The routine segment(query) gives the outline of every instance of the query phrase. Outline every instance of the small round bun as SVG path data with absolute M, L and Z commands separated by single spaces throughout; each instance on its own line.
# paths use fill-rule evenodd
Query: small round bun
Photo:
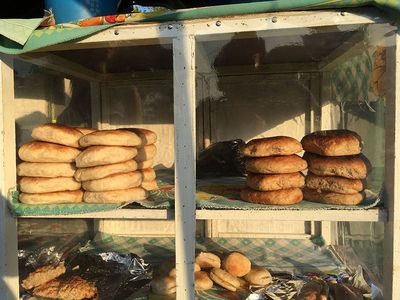
M 228 272 L 232 275 L 237 277 L 241 277 L 247 274 L 251 269 L 251 263 L 249 259 L 244 255 L 238 252 L 232 252 L 222 260 L 222 269 L 226 270 Z
M 361 203 L 364 199 L 364 193 L 345 194 L 330 192 L 320 192 L 316 190 L 305 188 L 303 191 L 305 200 L 315 202 L 327 204 L 340 205 L 357 205 Z
M 362 141 L 360 136 L 356 133 L 352 131 L 348 130 L 327 130 L 325 131 L 318 131 L 307 135 L 302 138 L 301 143 L 305 151 L 325 156 L 341 156 L 356 155 L 361 153 L 362 147 Z
M 254 139 L 250 141 L 245 145 L 241 149 L 241 153 L 246 156 L 251 157 L 260 157 L 282 155 L 291 155 L 302 151 L 303 150 L 300 142 L 293 138 L 285 136 L 277 136 L 273 137 Z
M 245 167 L 247 171 L 252 173 L 269 174 L 273 174 L 292 173 L 301 171 L 307 169 L 307 162 L 299 156 L 295 155 L 289 155 L 285 156 L 277 156 L 254 158 L 246 159 L 245 163 Z
M 176 278 L 171 276 L 165 276 L 167 277 L 157 278 L 152 280 L 150 284 L 152 290 L 154 294 L 161 295 L 168 295 L 172 294 L 176 292 Z
M 17 176 L 40 177 L 72 177 L 75 173 L 76 169 L 75 164 L 71 163 L 41 163 L 23 162 L 17 165 Z
M 136 187 L 134 188 L 126 189 L 109 191 L 97 192 L 93 192 L 85 191 L 84 196 L 84 202 L 89 203 L 120 203 L 143 200 L 147 198 L 147 191 L 140 187 Z
M 19 181 L 20 190 L 24 193 L 47 193 L 65 191 L 73 191 L 81 189 L 81 183 L 76 181 L 73 177 L 56 177 L 52 178 L 38 177 L 21 177 Z
M 255 190 L 262 191 L 271 191 L 292 188 L 302 188 L 305 183 L 305 179 L 303 174 L 299 172 L 294 173 L 280 174 L 255 174 L 251 173 L 247 175 L 246 181 L 246 185 L 251 188 Z
M 199 271 L 194 273 L 195 281 L 195 289 L 201 291 L 208 290 L 212 288 L 213 286 L 213 281 L 212 281 L 207 273 L 203 271 Z
M 65 191 L 46 193 L 36 193 L 32 194 L 26 193 L 21 193 L 19 196 L 19 201 L 25 204 L 31 204 L 35 205 L 42 204 L 59 204 L 74 203 L 78 203 L 83 201 L 83 191 L 79 190 L 73 191 Z
M 82 182 L 82 186 L 84 190 L 89 191 L 96 192 L 111 191 L 128 189 L 138 187 L 142 184 L 142 174 L 138 171 L 134 171 L 132 172 L 115 174 L 99 179 L 91 180 Z
M 252 203 L 260 204 L 277 205 L 290 205 L 300 203 L 303 199 L 303 194 L 300 188 L 292 188 L 273 191 L 258 191 L 248 188 L 242 189 L 240 194 L 242 200 Z
M 237 277 L 236 277 L 232 275 L 226 271 L 219 268 L 213 268 L 210 272 L 210 277 L 214 282 L 223 287 L 231 291 L 235 292 L 240 286 L 240 282 Z
M 134 171 L 137 169 L 137 163 L 133 160 L 129 160 L 124 162 L 112 164 L 83 168 L 78 168 L 74 174 L 75 179 L 78 181 L 85 181 L 99 179 L 115 174 L 122 173 L 126 173 Z
M 84 135 L 80 131 L 74 128 L 59 124 L 48 123 L 46 124 L 42 124 L 33 128 L 31 136 L 34 139 L 38 141 L 48 142 L 78 148 L 79 146 L 79 139 Z
M 111 146 L 91 146 L 86 149 L 79 154 L 75 159 L 76 165 L 79 168 L 93 167 L 96 166 L 112 164 L 123 162 L 133 159 L 137 154 L 137 149 L 133 147 Z
M 272 277 L 270 273 L 263 267 L 253 266 L 255 267 L 252 267 L 249 273 L 244 276 L 244 279 L 252 285 L 260 286 L 264 286 L 268 284 L 272 281 Z
M 28 162 L 40 162 L 59 163 L 63 163 L 74 162 L 76 158 L 81 152 L 77 149 L 73 147 L 65 146 L 52 143 L 42 142 L 33 142 L 22 145 L 19 149 L 18 154 L 21 160 Z
M 216 255 L 210 252 L 200 252 L 196 257 L 195 262 L 199 265 L 201 269 L 220 268 L 221 266 L 221 262 L 220 258 Z
M 344 194 L 352 194 L 360 192 L 364 189 L 364 185 L 362 180 L 358 179 L 350 179 L 341 177 L 333 176 L 319 176 L 312 173 L 308 172 L 306 179 L 306 185 L 308 188 L 320 191 L 332 192 Z

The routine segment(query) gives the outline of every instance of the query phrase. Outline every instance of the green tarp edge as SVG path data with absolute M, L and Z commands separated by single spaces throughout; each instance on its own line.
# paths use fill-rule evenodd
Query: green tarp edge
M 267 12 L 279 11 L 302 10 L 346 8 L 373 5 L 393 15 L 397 16 L 400 12 L 400 0 L 321 0 L 317 1 L 313 0 L 273 0 L 268 1 L 226 5 L 190 9 L 178 10 L 161 15 L 140 20 L 140 22 L 154 22 L 177 21 L 202 18 L 248 14 Z M 0 52 L 8 54 L 20 54 L 36 50 L 45 47 L 62 43 L 69 41 L 78 40 L 108 28 L 115 25 L 114 24 L 89 27 L 60 27 L 35 30 L 24 46 L 11 41 L 4 37 L 0 37 Z

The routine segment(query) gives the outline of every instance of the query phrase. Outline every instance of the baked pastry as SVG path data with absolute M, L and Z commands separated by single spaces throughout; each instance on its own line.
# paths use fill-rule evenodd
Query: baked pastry
M 210 252 L 200 252 L 196 257 L 195 262 L 199 265 L 201 269 L 220 268 L 221 266 L 221 262 L 220 258 L 216 255 Z
M 17 176 L 40 177 L 71 177 L 75 174 L 76 169 L 75 165 L 71 163 L 41 163 L 23 162 L 17 165 Z
M 241 148 L 241 152 L 244 156 L 255 157 L 260 157 L 282 155 L 290 155 L 303 151 L 302 146 L 300 142 L 293 138 L 285 136 L 277 136 L 273 137 L 254 139 L 250 141 L 245 145 Z
M 245 275 L 250 272 L 251 268 L 251 263 L 249 259 L 244 255 L 238 252 L 232 252 L 223 259 L 222 264 L 222 268 L 234 276 L 239 277 L 241 277 Z
M 173 268 L 169 271 L 168 276 L 176 277 L 176 269 L 175 267 Z M 195 273 L 201 271 L 201 270 L 200 266 L 196 263 L 194 265 L 194 271 Z
M 21 160 L 29 162 L 42 162 L 59 163 L 63 163 L 74 162 L 75 158 L 80 154 L 80 150 L 73 147 L 65 146 L 51 143 L 41 142 L 31 142 L 21 146 L 18 151 L 18 154 Z
M 137 163 L 133 160 L 129 160 L 124 162 L 118 163 L 99 166 L 83 168 L 78 168 L 74 174 L 74 178 L 78 181 L 85 181 L 103 178 L 114 174 L 131 172 L 137 170 Z
M 137 161 L 138 168 L 139 170 L 144 169 L 151 168 L 153 165 L 154 164 L 154 160 L 153 159 L 149 159 L 149 160 L 139 162 Z
M 150 181 L 142 181 L 141 186 L 141 187 L 147 191 L 155 190 L 159 189 L 158 185 L 156 180 L 152 180 Z
M 264 286 L 272 282 L 272 277 L 270 273 L 268 272 L 266 268 L 262 267 L 255 266 L 251 268 L 250 272 L 245 275 L 244 279 L 252 285 L 260 286 Z
M 235 292 L 240 286 L 240 281 L 234 276 L 224 270 L 223 270 L 219 268 L 214 268 L 210 271 L 209 275 L 212 280 L 219 285 L 231 291 Z
M 322 191 L 332 192 L 344 194 L 352 194 L 360 192 L 364 189 L 364 185 L 362 180 L 356 179 L 350 179 L 341 177 L 333 176 L 319 176 L 309 172 L 306 178 L 306 186 L 311 189 Z
M 324 131 L 318 131 L 307 135 L 302 138 L 301 143 L 305 151 L 325 156 L 341 156 L 356 155 L 361 153 L 362 147 L 362 141 L 360 136 L 356 133 L 352 131 L 348 130 L 326 130 Z
M 368 159 L 362 154 L 351 156 L 327 157 L 322 156 L 306 152 L 303 156 L 306 160 L 308 164 L 308 168 L 313 174 L 321 176 L 336 176 L 343 177 L 351 179 L 365 179 L 370 171 L 371 169 L 371 165 Z
M 302 201 L 303 197 L 303 194 L 300 188 L 293 188 L 271 191 L 257 191 L 249 188 L 245 188 L 241 190 L 240 196 L 242 200 L 252 203 L 262 204 L 277 205 L 287 205 L 296 204 Z
M 176 292 L 176 278 L 171 276 L 165 276 L 167 277 L 156 278 L 152 280 L 150 284 L 152 289 L 153 293 L 160 295 L 168 295 L 172 294 Z
M 74 203 L 78 203 L 83 201 L 83 191 L 79 190 L 73 191 L 63 191 L 47 193 L 23 193 L 19 194 L 19 201 L 26 204 L 59 204 Z
M 154 158 L 157 152 L 157 149 L 155 145 L 153 144 L 149 144 L 151 145 L 145 145 L 144 147 L 138 148 L 137 147 L 138 152 L 136 157 L 135 155 L 135 161 L 140 162 L 152 159 Z
M 24 289 L 29 290 L 33 288 L 41 285 L 52 280 L 65 273 L 66 269 L 63 262 L 59 263 L 61 264 L 55 265 L 48 265 L 37 268 L 36 270 L 28 274 L 28 276 L 23 280 L 22 281 L 21 285 Z
M 140 171 L 142 175 L 142 180 L 145 181 L 152 181 L 156 179 L 156 174 L 154 170 L 155 169 L 149 168 L 145 168 L 147 169 L 141 169 Z
M 62 191 L 70 191 L 79 190 L 81 187 L 81 183 L 76 181 L 73 177 L 56 177 L 52 178 L 38 177 L 21 177 L 19 181 L 19 185 L 20 189 L 23 193 L 46 193 Z
M 114 146 L 136 146 L 141 144 L 141 139 L 138 135 L 133 132 L 126 130 L 120 130 L 101 130 L 95 131 L 89 134 L 82 136 L 79 141 L 80 146 L 87 147 L 95 145 Z
M 305 179 L 303 174 L 299 172 L 294 173 L 280 174 L 255 174 L 251 173 L 247 175 L 246 181 L 246 185 L 251 188 L 255 190 L 262 191 L 271 191 L 292 188 L 302 188 L 305 183 Z
M 330 192 L 324 192 L 307 188 L 303 188 L 304 200 L 315 202 L 328 204 L 339 205 L 358 205 L 363 201 L 365 196 L 364 193 L 360 193 L 346 194 Z
M 77 148 L 79 147 L 78 140 L 84 135 L 80 131 L 74 128 L 59 124 L 47 123 L 49 124 L 42 124 L 33 128 L 31 136 L 35 140 L 53 143 L 69 146 Z
M 143 147 L 143 146 L 156 143 L 157 139 L 157 134 L 154 132 L 150 130 L 141 128 L 122 128 L 120 129 L 127 130 L 133 132 L 138 135 L 141 139 L 141 144 L 137 146 L 139 147 Z
M 95 192 L 85 191 L 83 198 L 84 202 L 89 203 L 122 203 L 132 201 L 144 200 L 147 196 L 147 191 L 140 187 L 136 187 L 134 188 L 126 189 L 109 191 L 99 192 Z
M 252 158 L 246 159 L 245 163 L 245 167 L 248 172 L 264 174 L 273 174 L 292 173 L 301 171 L 307 169 L 307 162 L 299 156 L 295 155 L 289 155 L 285 156 L 274 156 L 266 157 Z
M 194 273 L 195 281 L 194 280 L 195 290 L 197 290 L 202 291 L 211 289 L 213 286 L 213 281 L 212 281 L 207 273 L 203 271 L 199 271 Z
M 115 174 L 99 179 L 91 180 L 82 182 L 82 186 L 84 190 L 89 191 L 95 192 L 110 191 L 139 187 L 142 182 L 142 174 L 138 171 L 134 171 L 132 172 Z
M 76 157 L 75 162 L 76 162 L 76 166 L 80 168 L 85 167 L 90 167 L 102 165 L 112 164 L 127 161 L 133 159 L 137 154 L 137 149 L 133 147 L 109 146 L 91 146 L 80 153 L 80 155 Z
M 91 128 L 79 127 L 75 127 L 75 129 L 80 131 L 83 135 L 86 135 L 91 133 L 97 131 L 97 129 Z

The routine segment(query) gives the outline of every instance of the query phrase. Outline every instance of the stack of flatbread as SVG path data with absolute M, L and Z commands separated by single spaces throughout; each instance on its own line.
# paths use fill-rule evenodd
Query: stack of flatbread
M 18 155 L 23 162 L 17 166 L 17 172 L 19 185 L 21 193 L 19 199 L 22 203 L 31 204 L 70 203 L 82 202 L 83 197 L 83 193 L 80 189 L 82 184 L 74 179 L 75 167 L 75 159 L 80 153 L 78 140 L 84 135 L 81 131 L 73 128 L 58 124 L 43 124 L 34 128 L 32 132 L 32 137 L 34 141 L 21 146 L 18 151 Z
M 74 176 L 77 181 L 82 182 L 82 186 L 85 191 L 84 196 L 84 201 L 90 203 L 119 203 L 145 199 L 147 195 L 146 189 L 143 187 L 143 183 L 154 181 L 156 177 L 154 170 L 150 168 L 153 162 L 149 160 L 154 158 L 156 150 L 154 144 L 156 137 L 155 133 L 142 129 L 119 129 L 115 130 L 101 130 L 93 132 L 82 137 L 79 141 L 81 147 L 85 148 L 75 159 L 77 169 Z

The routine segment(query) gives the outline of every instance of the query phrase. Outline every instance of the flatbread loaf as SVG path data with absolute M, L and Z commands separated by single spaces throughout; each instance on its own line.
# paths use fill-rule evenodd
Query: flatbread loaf
M 157 134 L 154 132 L 150 130 L 141 128 L 122 128 L 120 129 L 127 130 L 133 132 L 138 135 L 141 139 L 141 143 L 136 147 L 143 147 L 143 146 L 156 143 L 157 139 Z
M 304 194 L 304 199 L 308 201 L 316 202 L 320 203 L 338 205 L 358 205 L 363 201 L 365 196 L 364 193 L 344 194 L 337 193 L 331 192 L 319 192 L 319 191 L 307 188 L 304 188 L 303 192 Z
M 74 176 L 77 181 L 85 181 L 103 178 L 114 174 L 131 172 L 137 170 L 137 163 L 133 160 L 129 160 L 124 162 L 99 166 L 83 168 L 78 168 L 75 173 Z
M 245 145 L 241 149 L 241 153 L 246 156 L 251 157 L 260 157 L 280 155 L 290 155 L 303 151 L 302 146 L 300 142 L 293 138 L 285 136 L 277 136 L 273 137 L 254 139 L 250 141 Z
M 78 203 L 83 201 L 83 191 L 79 190 L 73 191 L 66 191 L 46 193 L 38 193 L 34 194 L 22 193 L 19 196 L 19 201 L 26 204 L 61 204 L 74 203 Z
M 75 164 L 71 163 L 39 163 L 23 162 L 17 165 L 17 176 L 40 177 L 72 177 L 76 170 Z
M 139 187 L 127 189 L 122 190 L 118 190 L 99 192 L 94 192 L 86 191 L 84 194 L 84 202 L 91 203 L 122 203 L 132 201 L 144 200 L 147 196 L 147 192 L 143 189 Z
M 294 187 L 301 188 L 305 185 L 305 179 L 303 174 L 299 172 L 294 173 L 280 174 L 255 174 L 251 173 L 247 175 L 246 181 L 246 185 L 251 188 L 255 190 L 262 191 L 270 191 L 283 189 L 294 188 Z
M 81 184 L 72 177 L 56 177 L 52 178 L 38 177 L 21 177 L 19 181 L 20 190 L 24 193 L 46 193 L 62 191 L 72 191 L 81 189 Z
M 95 145 L 114 146 L 136 146 L 141 144 L 141 139 L 138 135 L 133 132 L 126 130 L 120 130 L 99 130 L 85 135 L 79 140 L 79 144 L 83 147 L 87 147 Z
M 156 179 L 156 174 L 154 170 L 155 169 L 150 168 L 140 170 L 141 174 L 142 172 L 142 180 L 145 181 L 151 181 Z
M 160 189 L 159 188 L 156 180 L 152 180 L 150 181 L 144 181 L 141 183 L 141 187 L 146 190 L 148 191 Z
M 138 152 L 137 156 L 135 157 L 135 161 L 140 162 L 141 162 L 153 159 L 155 156 L 157 152 L 157 149 L 155 145 L 151 144 L 149 145 L 147 145 L 141 148 L 137 148 Z
M 84 135 L 86 135 L 93 132 L 97 131 L 97 129 L 92 128 L 76 127 L 74 128 L 78 130 Z
M 259 191 L 253 190 L 249 188 L 245 188 L 241 190 L 241 199 L 248 202 L 252 203 L 274 205 L 287 205 L 296 204 L 302 201 L 303 198 L 303 194 L 300 188 L 294 188 L 272 191 Z
M 301 171 L 307 169 L 307 162 L 299 156 L 295 155 L 288 155 L 284 156 L 274 156 L 266 157 L 252 158 L 246 159 L 245 163 L 245 167 L 248 172 L 264 174 L 275 174 L 292 173 Z
M 327 130 L 325 131 L 318 131 L 307 135 L 302 138 L 301 143 L 305 151 L 325 156 L 341 156 L 356 155 L 361 153 L 362 147 L 362 141 L 360 136 L 356 133 L 352 131 L 348 130 Z
M 138 170 L 133 172 L 115 174 L 99 179 L 87 181 L 82 182 L 82 186 L 84 190 L 93 192 L 110 191 L 125 189 L 128 189 L 141 186 L 142 180 L 142 175 Z
M 352 194 L 360 192 L 364 189 L 364 184 L 362 180 L 356 179 L 350 179 L 341 177 L 333 176 L 319 176 L 312 173 L 308 172 L 306 179 L 306 185 L 308 188 L 313 189 L 320 191 L 332 192 L 344 194 Z
M 142 162 L 137 162 L 138 168 L 140 170 L 149 168 L 153 167 L 154 161 L 153 159 L 149 159 L 151 160 L 140 161 Z
M 29 162 L 49 162 L 53 163 L 66 162 L 74 162 L 75 158 L 80 154 L 79 150 L 75 148 L 51 143 L 41 142 L 32 142 L 23 145 L 19 148 L 18 153 L 21 160 Z
M 137 153 L 137 149 L 133 147 L 109 146 L 91 146 L 83 151 L 76 159 L 75 161 L 78 168 L 90 167 L 111 164 L 127 161 L 133 159 Z
M 79 139 L 84 135 L 80 131 L 74 128 L 59 124 L 53 124 L 50 123 L 46 124 L 42 124 L 34 128 L 31 135 L 33 139 L 40 141 L 48 142 L 79 148 Z

